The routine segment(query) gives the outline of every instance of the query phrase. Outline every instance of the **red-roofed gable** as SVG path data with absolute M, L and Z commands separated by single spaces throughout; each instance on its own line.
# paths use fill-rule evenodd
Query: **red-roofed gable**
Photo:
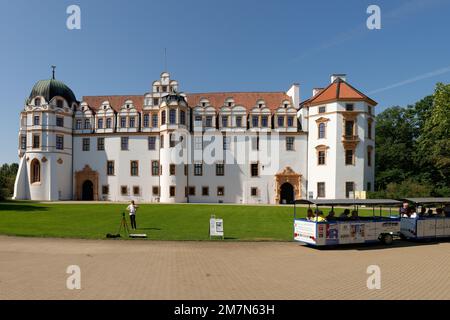
M 111 96 L 84 96 L 82 101 L 88 103 L 89 107 L 96 111 L 100 108 L 103 102 L 108 101 L 115 112 L 119 112 L 121 107 L 124 105 L 126 100 L 131 100 L 137 111 L 141 111 L 143 107 L 144 99 L 144 95 L 113 95 Z
M 377 102 L 368 97 L 340 78 L 337 78 L 334 82 L 314 96 L 308 99 L 301 103 L 302 106 L 308 106 L 306 107 L 337 101 L 365 101 L 373 106 L 377 105 Z
M 291 98 L 285 92 L 219 92 L 217 93 L 205 93 L 187 94 L 187 101 L 189 106 L 194 107 L 200 105 L 200 99 L 207 99 L 212 107 L 218 110 L 225 105 L 225 101 L 229 98 L 233 99 L 235 105 L 240 105 L 249 110 L 256 106 L 259 100 L 264 100 L 265 104 L 270 110 L 275 110 L 281 106 L 286 99 L 293 107 Z

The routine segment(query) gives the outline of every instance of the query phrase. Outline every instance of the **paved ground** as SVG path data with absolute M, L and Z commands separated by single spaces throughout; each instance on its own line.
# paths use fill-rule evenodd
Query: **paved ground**
M 401 241 L 387 249 L 381 246 L 353 247 L 346 249 L 320 250 L 304 247 L 296 243 L 218 242 L 174 242 L 98 240 L 71 240 L 5 237 L 0 236 L 0 299 L 327 299 L 450 299 L 450 242 L 433 244 L 413 245 Z M 81 290 L 67 290 L 66 285 L 66 269 L 68 265 L 79 265 L 81 269 Z M 381 290 L 368 290 L 366 286 L 368 276 L 366 272 L 368 265 L 378 265 L 381 269 Z

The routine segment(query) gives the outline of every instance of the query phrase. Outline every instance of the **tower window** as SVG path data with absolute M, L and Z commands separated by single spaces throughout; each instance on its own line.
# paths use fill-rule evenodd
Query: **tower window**
M 59 108 L 63 108 L 63 100 L 57 100 L 57 107 Z
M 40 116 L 36 115 L 37 116 L 34 116 L 33 124 L 37 126 L 38 125 L 40 125 Z
M 180 124 L 185 125 L 186 121 L 186 116 L 185 111 L 180 111 Z
M 39 148 L 40 146 L 40 136 L 38 135 L 33 135 L 33 141 L 32 141 L 33 143 L 32 144 L 33 148 Z
M 346 111 L 354 111 L 354 104 L 346 104 L 345 107 Z
M 21 135 L 20 138 L 20 148 L 22 149 L 26 149 L 27 145 L 26 146 L 27 142 L 27 138 L 26 135 Z
M 176 124 L 176 110 L 174 109 L 170 109 L 169 114 L 169 123 L 172 124 Z
M 40 106 L 41 104 L 41 99 L 39 98 L 35 98 L 35 106 Z
M 349 138 L 353 137 L 354 133 L 354 121 L 352 120 L 346 120 L 345 123 L 345 135 L 348 139 Z
M 321 113 L 325 113 L 326 111 L 326 106 L 319 106 L 318 111 L 319 115 Z
M 354 163 L 354 150 L 350 149 L 346 149 L 348 150 L 345 150 L 345 164 L 348 165 L 353 165 Z
M 325 137 L 325 130 L 326 126 L 325 123 L 321 122 L 323 123 L 319 123 L 318 128 L 318 138 L 320 139 L 324 139 Z
M 161 125 L 165 125 L 166 123 L 166 112 L 164 109 L 161 113 Z
M 56 126 L 60 127 L 64 127 L 64 117 L 56 117 Z
M 41 182 L 40 181 L 40 164 L 39 160 L 35 159 L 33 159 L 30 166 L 31 168 L 31 183 Z
M 318 165 L 324 165 L 326 164 L 326 160 L 325 151 L 318 151 Z
M 62 135 L 56 135 L 56 149 L 59 150 L 63 150 L 64 148 L 64 136 Z
M 158 106 L 159 104 L 159 98 L 153 98 L 153 104 L 154 106 Z
M 152 117 L 152 126 L 153 128 L 157 128 L 158 126 L 158 116 L 157 114 L 153 114 Z

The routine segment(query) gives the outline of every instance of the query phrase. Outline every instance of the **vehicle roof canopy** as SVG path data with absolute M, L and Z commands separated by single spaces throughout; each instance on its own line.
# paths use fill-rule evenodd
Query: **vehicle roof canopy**
M 408 201 L 417 204 L 430 204 L 437 203 L 442 204 L 449 203 L 450 205 L 450 197 L 433 198 L 433 197 L 426 197 L 422 198 L 405 198 L 401 200 L 406 201 Z
M 372 206 L 395 206 L 403 204 L 401 201 L 390 199 L 313 199 L 309 200 L 305 199 L 294 200 L 294 204 L 307 204 L 319 206 L 334 206 L 338 205 L 345 206 L 361 205 Z

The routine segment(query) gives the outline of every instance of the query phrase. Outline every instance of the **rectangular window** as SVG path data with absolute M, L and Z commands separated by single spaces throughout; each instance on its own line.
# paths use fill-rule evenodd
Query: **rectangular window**
M 159 161 L 155 160 L 153 161 L 152 162 L 152 176 L 159 176 L 160 173 L 159 168 L 160 170 Z
M 149 126 L 149 114 L 145 114 L 143 118 L 143 126 L 144 128 L 148 128 Z
M 105 138 L 103 137 L 98 137 L 97 140 L 97 150 L 100 151 L 104 151 L 105 149 Z
M 294 117 L 288 117 L 287 120 L 287 126 L 289 127 L 293 127 L 294 125 Z
M 160 148 L 164 148 L 164 135 L 161 135 L 160 138 Z
M 222 116 L 222 127 L 228 127 L 228 116 Z
M 319 106 L 318 111 L 319 115 L 321 113 L 325 113 L 326 111 L 326 106 Z
M 152 117 L 152 126 L 153 128 L 157 128 L 158 126 L 158 114 L 153 114 Z
M 159 98 L 153 98 L 153 104 L 154 106 L 158 106 L 159 104 Z
M 106 121 L 106 127 L 107 129 L 111 129 L 112 127 L 112 120 L 111 118 L 107 118 Z
M 284 117 L 278 116 L 277 119 L 278 127 L 284 127 Z
M 216 176 L 224 176 L 224 165 L 223 163 L 220 163 L 216 164 Z
M 201 163 L 195 163 L 194 166 L 194 175 L 197 176 L 202 176 L 202 171 L 203 167 Z
M 294 144 L 295 138 L 293 137 L 286 137 L 286 150 L 289 151 L 294 151 Z
M 242 116 L 236 116 L 236 127 L 240 128 L 241 126 L 242 128 Z
M 175 139 L 174 134 L 169 134 L 169 145 L 171 148 L 175 147 L 175 141 L 176 143 Z
M 261 126 L 264 128 L 268 127 L 268 116 L 262 116 L 261 119 Z
M 202 187 L 202 196 L 209 196 L 209 187 L 205 186 L 207 187 L 203 186 L 205 187 Z
M 84 122 L 84 129 L 89 130 L 87 129 L 91 129 L 91 124 L 89 119 L 85 119 Z
M 203 145 L 202 141 L 202 137 L 200 136 L 195 136 L 194 139 L 194 146 L 195 150 L 202 150 Z
M 350 120 L 346 120 L 345 123 L 345 136 L 349 138 L 353 137 L 354 133 L 354 121 Z
M 121 195 L 124 196 L 128 195 L 128 187 L 126 186 L 121 186 Z
M 230 149 L 230 145 L 231 137 L 228 137 L 224 136 L 223 139 L 223 150 L 228 150 Z
M 97 122 L 97 128 L 99 129 L 103 129 L 103 119 L 101 118 L 99 118 Z
M 188 166 L 186 163 L 184 166 L 184 175 L 187 176 L 188 172 Z
M 225 188 L 223 186 L 219 186 L 218 188 L 217 186 L 217 196 L 224 196 L 224 192 Z
M 259 120 L 258 116 L 252 116 L 252 127 L 258 127 L 259 125 Z
M 126 117 L 120 117 L 120 126 L 121 128 L 125 128 L 126 126 Z
M 33 142 L 32 144 L 33 148 L 39 148 L 40 146 L 40 136 L 38 135 L 33 135 Z
M 176 192 L 175 186 L 171 186 L 170 185 L 169 190 L 170 197 L 175 197 L 175 190 Z
M 65 149 L 64 148 L 64 136 L 62 135 L 56 135 L 56 149 L 61 150 Z
M 205 126 L 209 128 L 213 127 L 212 122 L 213 124 L 212 120 L 212 116 L 206 116 L 205 125 Z
M 353 165 L 354 163 L 354 151 L 352 149 L 349 149 L 345 150 L 345 164 L 348 165 Z
M 138 161 L 134 160 L 133 160 L 131 161 L 130 162 L 130 175 L 133 176 L 137 176 L 139 175 L 138 168 Z
M 349 198 L 350 197 L 350 193 L 353 193 L 354 191 L 354 182 L 346 182 L 345 184 L 345 188 L 346 198 Z
M 169 114 L 169 123 L 172 124 L 176 124 L 176 110 L 174 109 L 170 109 Z
M 372 115 L 373 111 L 372 106 L 368 105 L 368 111 L 369 115 Z
M 60 127 L 64 127 L 64 117 L 56 117 L 56 126 Z
M 325 196 L 325 182 L 318 182 L 317 185 L 317 197 L 320 198 L 324 198 Z
M 102 188 L 102 194 L 104 195 L 108 195 L 109 193 L 109 185 L 103 185 Z
M 134 117 L 130 117 L 129 120 L 129 126 L 130 128 L 134 128 L 136 125 L 136 118 Z
M 369 149 L 367 151 L 367 163 L 370 168 L 372 165 L 372 151 L 373 150 Z
M 138 186 L 133 186 L 133 195 L 135 196 L 139 196 L 140 194 L 140 187 Z
M 318 151 L 318 165 L 325 165 L 326 163 L 325 151 Z
M 34 116 L 33 124 L 37 126 L 38 125 L 40 125 L 40 116 Z
M 90 149 L 90 138 L 83 138 L 82 143 L 82 151 L 89 151 Z
M 56 101 L 57 103 L 57 107 L 59 108 L 63 108 L 64 103 L 63 102 L 62 100 L 58 100 Z
M 180 111 L 180 124 L 185 125 L 186 121 L 186 116 L 185 111 Z
M 77 119 L 76 122 L 76 127 L 75 125 L 76 130 L 81 130 L 82 128 L 82 121 L 81 119 Z
M 189 196 L 195 196 L 196 194 L 196 187 L 194 186 L 189 186 L 188 191 Z
M 346 111 L 354 111 L 354 104 L 347 104 L 345 105 Z
M 148 139 L 148 150 L 156 150 L 156 137 L 154 136 L 149 136 Z
M 325 132 L 326 134 L 325 130 L 326 126 L 324 122 L 318 124 L 318 138 L 320 139 L 324 139 L 325 137 Z
M 26 149 L 27 145 L 27 139 L 26 135 L 21 135 L 20 138 L 20 148 L 22 149 Z
M 176 168 L 175 164 L 170 164 L 169 167 L 169 171 L 171 172 L 169 172 L 171 176 L 177 175 L 176 174 Z
M 155 196 L 159 196 L 159 186 L 153 186 L 152 189 L 152 195 Z
M 121 137 L 121 150 L 125 150 L 124 151 L 128 150 L 129 146 L 129 138 L 127 137 Z
M 254 177 L 258 177 L 259 175 L 259 164 L 257 163 L 252 163 L 251 166 L 251 176 Z
M 368 121 L 367 126 L 367 134 L 369 139 L 372 139 L 372 122 L 370 121 Z
M 256 197 L 258 194 L 258 188 L 254 187 L 252 187 L 251 190 L 251 196 Z
M 110 161 L 112 160 L 108 161 L 107 162 L 107 175 L 109 176 L 113 176 L 115 171 L 115 168 L 114 161 Z

